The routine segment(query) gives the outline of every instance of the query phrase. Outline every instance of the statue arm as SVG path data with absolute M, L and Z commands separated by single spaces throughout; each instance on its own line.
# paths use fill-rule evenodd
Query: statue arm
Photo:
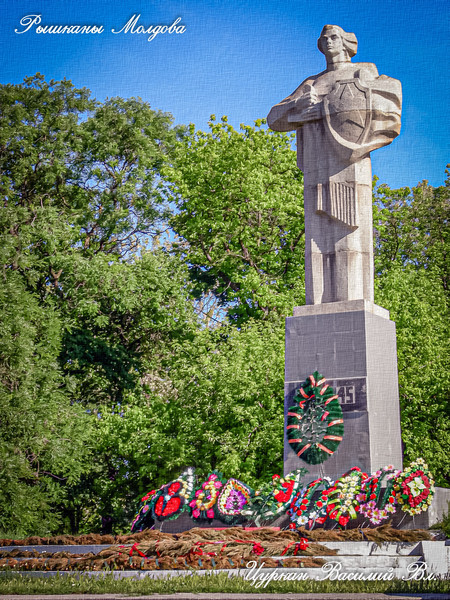
M 310 111 L 310 109 L 320 102 L 316 92 L 313 87 L 315 78 L 309 78 L 303 82 L 292 94 L 279 103 L 274 106 L 269 113 L 267 119 L 268 126 L 273 130 L 278 131 L 291 131 L 297 129 L 303 122 L 311 120 L 311 118 L 302 118 L 301 112 Z
M 373 116 L 372 131 L 375 138 L 380 140 L 381 145 L 386 145 L 392 141 L 400 132 L 401 125 L 402 95 L 401 83 L 399 81 L 381 74 L 376 81 L 373 90 Z
M 289 114 L 295 106 L 295 100 L 290 96 L 286 98 L 286 99 L 272 107 L 267 117 L 267 123 L 270 129 L 277 131 L 290 131 L 295 129 L 295 125 L 288 122 L 288 116 Z

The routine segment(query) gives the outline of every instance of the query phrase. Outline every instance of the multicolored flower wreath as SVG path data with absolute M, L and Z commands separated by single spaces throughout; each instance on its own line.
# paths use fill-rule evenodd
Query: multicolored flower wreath
M 154 497 L 151 504 L 153 517 L 159 521 L 170 520 L 178 517 L 185 509 L 192 496 L 196 480 L 193 468 L 189 468 L 184 472 L 175 480 L 161 487 Z
M 362 482 L 361 493 L 356 497 L 360 504 L 359 512 L 370 520 L 371 524 L 378 525 L 383 520 L 387 518 L 395 512 L 395 507 L 397 503 L 396 492 L 394 488 L 396 478 L 400 475 L 400 471 L 395 469 L 391 464 L 379 470 L 367 479 Z M 380 498 L 383 483 L 385 483 L 386 488 L 382 498 Z
M 217 503 L 217 511 L 219 519 L 225 522 L 235 524 L 241 522 L 246 518 L 242 511 L 249 503 L 254 493 L 252 489 L 247 485 L 236 479 L 230 478 L 222 488 L 219 495 Z
M 302 468 L 289 473 L 283 478 L 277 475 L 272 476 L 272 482 L 273 488 L 272 492 L 273 498 L 276 503 L 275 515 L 285 511 L 287 505 L 289 506 L 293 498 L 300 488 L 302 479 L 307 472 L 307 470 Z
M 272 476 L 272 482 L 266 484 L 256 491 L 253 498 L 247 515 L 254 520 L 257 525 L 264 521 L 271 520 L 284 513 L 291 503 L 293 498 L 300 489 L 303 477 L 308 471 L 303 468 L 288 473 L 284 478 L 277 474 Z
M 188 469 L 177 479 L 145 495 L 141 500 L 142 504 L 132 524 L 132 533 L 153 526 L 154 521 L 175 518 L 187 508 L 195 521 L 219 519 L 230 524 L 246 521 L 254 521 L 258 526 L 261 521 L 269 522 L 287 511 L 291 519 L 290 528 L 295 529 L 308 525 L 310 529 L 316 525 L 324 523 L 327 518 L 337 521 L 342 527 L 360 514 L 368 518 L 372 524 L 376 525 L 395 512 L 397 505 L 410 515 L 415 515 L 428 509 L 434 493 L 434 481 L 423 459 L 418 459 L 401 473 L 389 465 L 368 476 L 355 466 L 334 483 L 328 478 L 317 479 L 301 489 L 301 480 L 307 472 L 304 468 L 291 472 L 283 478 L 276 474 L 255 493 L 248 485 L 236 479 L 224 480 L 220 472 L 212 472 L 199 489 L 193 494 L 195 482 L 194 469 Z M 320 497 L 316 501 L 313 496 L 321 490 Z
M 132 522 L 131 527 L 131 532 L 137 532 L 152 527 L 154 523 L 154 519 L 152 513 L 152 504 L 157 493 L 157 490 L 152 490 L 146 494 L 141 500 L 142 505 L 139 509 Z
M 419 458 L 403 471 L 397 478 L 395 482 L 394 488 L 398 502 L 403 511 L 411 515 L 415 515 L 427 510 L 432 501 L 435 490 L 434 481 L 426 463 L 423 459 Z
M 287 513 L 290 517 L 291 521 L 289 525 L 290 529 L 297 529 L 308 524 L 310 529 L 316 524 L 322 524 L 326 521 L 327 517 L 326 507 L 327 503 L 327 496 L 332 484 L 332 480 L 328 477 L 316 479 L 298 493 L 294 498 Z M 324 488 L 319 499 L 313 503 L 313 496 L 320 488 Z
M 353 467 L 339 479 L 336 482 L 329 490 L 327 496 L 327 505 L 326 509 L 328 516 L 331 520 L 336 520 L 340 525 L 345 526 L 350 519 L 355 519 L 359 510 L 359 502 L 357 498 L 361 491 L 362 482 L 369 477 L 357 467 Z
M 201 488 L 196 491 L 194 499 L 189 502 L 191 517 L 195 520 L 207 520 L 212 521 L 216 515 L 216 505 L 220 491 L 226 481 L 220 472 L 213 471 L 202 485 Z
M 343 412 L 332 387 L 326 383 L 326 379 L 316 371 L 304 381 L 294 397 L 295 404 L 288 408 L 286 430 L 289 444 L 292 450 L 296 452 L 297 456 L 309 464 L 318 464 L 324 462 L 335 452 L 343 438 L 344 429 Z
M 163 521 L 164 520 L 177 518 L 181 512 L 186 509 L 187 503 L 192 494 L 195 483 L 195 468 L 189 468 L 182 473 L 178 479 L 162 486 L 157 490 L 152 490 L 145 495 L 141 500 L 141 505 L 132 523 L 131 528 L 131 532 L 141 531 L 153 526 L 155 519 Z

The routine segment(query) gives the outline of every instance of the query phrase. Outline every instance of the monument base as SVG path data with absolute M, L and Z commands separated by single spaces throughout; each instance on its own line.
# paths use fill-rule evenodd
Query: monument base
M 344 433 L 343 440 L 333 455 L 320 465 L 308 465 L 290 448 L 285 431 L 284 456 L 284 473 L 304 467 L 309 471 L 308 479 L 327 476 L 335 480 L 352 467 L 356 466 L 369 473 L 390 464 L 402 470 L 402 460 L 395 324 L 390 320 L 388 311 L 367 300 L 355 300 L 298 307 L 294 308 L 294 316 L 286 319 L 285 398 L 285 420 L 289 408 L 293 403 L 294 394 L 304 380 L 315 371 L 321 373 L 338 394 L 344 417 Z

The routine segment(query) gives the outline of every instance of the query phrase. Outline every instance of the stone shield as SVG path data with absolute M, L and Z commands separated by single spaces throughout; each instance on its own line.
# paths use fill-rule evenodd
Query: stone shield
M 372 122 L 372 91 L 357 78 L 338 81 L 324 100 L 325 119 L 329 130 L 333 137 L 344 146 L 353 148 L 357 145 L 363 145 L 369 136 Z

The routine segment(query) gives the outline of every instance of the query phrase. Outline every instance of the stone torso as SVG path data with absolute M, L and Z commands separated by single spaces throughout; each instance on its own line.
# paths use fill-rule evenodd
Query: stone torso
M 311 184 L 321 171 L 323 180 L 328 169 L 329 174 L 368 155 L 373 150 L 388 144 L 397 136 L 400 130 L 401 100 L 401 84 L 396 80 L 379 74 L 375 65 L 371 63 L 356 63 L 346 62 L 332 70 L 327 70 L 308 78 L 288 97 L 273 107 L 268 116 L 269 128 L 280 131 L 297 130 L 298 140 L 297 146 L 299 166 Z M 319 102 L 305 106 L 302 100 L 311 90 L 316 91 Z M 326 170 L 325 165 L 331 160 L 333 166 Z

